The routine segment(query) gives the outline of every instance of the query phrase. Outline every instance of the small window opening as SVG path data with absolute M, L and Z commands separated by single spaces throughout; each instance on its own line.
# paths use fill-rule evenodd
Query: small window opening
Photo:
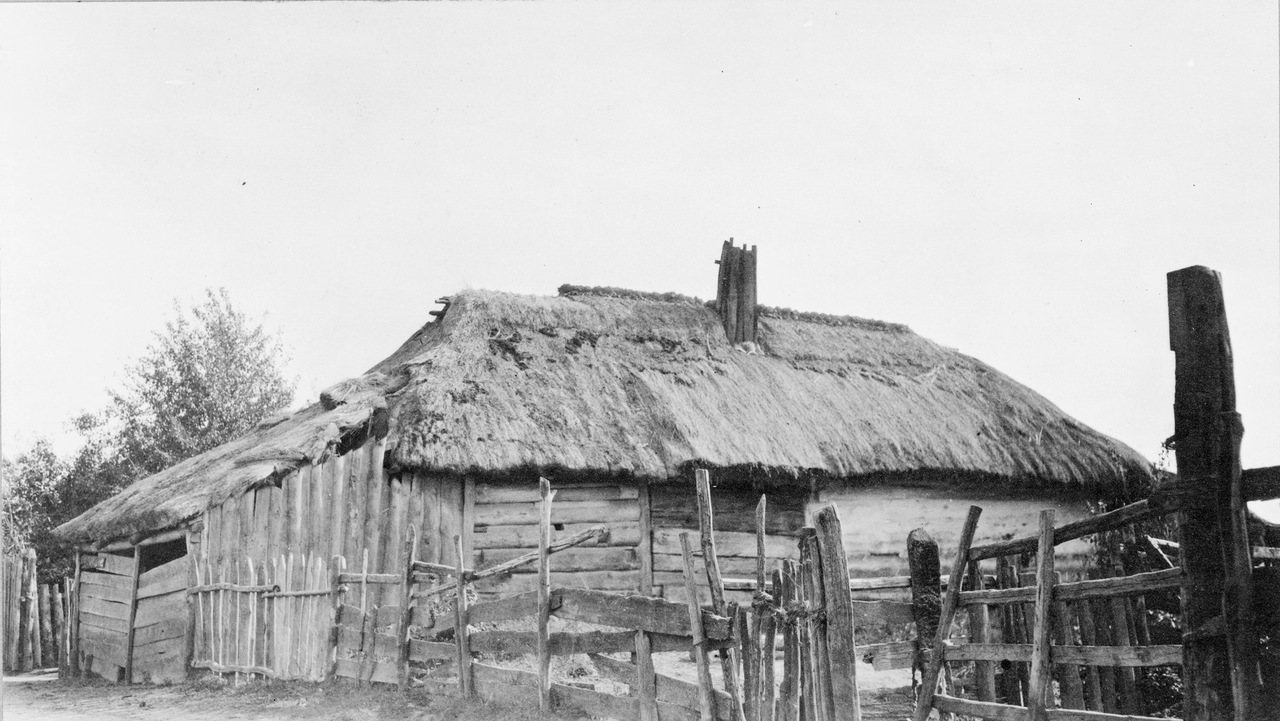
M 139 572 L 143 573 L 158 567 L 187 555 L 186 543 L 185 539 L 177 539 L 172 541 L 145 546 L 141 547 Z
M 552 526 L 555 531 L 564 531 L 564 523 L 553 523 Z

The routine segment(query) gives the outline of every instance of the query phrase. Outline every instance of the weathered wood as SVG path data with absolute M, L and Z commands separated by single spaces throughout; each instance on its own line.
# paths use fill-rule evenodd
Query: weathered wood
M 784 663 L 783 679 L 779 691 L 775 716 L 780 721 L 800 721 L 800 654 L 797 620 L 789 614 L 783 617 Z M 780 598 L 782 610 L 789 610 L 798 599 L 796 580 L 798 576 L 798 565 L 796 561 L 788 560 L 782 563 L 781 583 L 774 588 L 781 588 Z
M 1031 721 L 1030 709 L 1022 707 L 994 703 L 975 701 L 940 694 L 936 694 L 933 701 L 934 707 L 942 712 L 987 719 L 996 719 L 1000 721 Z
M 865 663 L 871 664 L 877 671 L 912 668 L 919 651 L 920 641 L 906 641 L 861 645 L 857 649 L 860 659 Z
M 737 557 L 750 559 L 753 563 L 759 556 L 759 539 L 755 533 L 716 530 L 715 536 L 717 553 L 719 558 Z M 765 534 L 765 556 L 769 558 L 790 559 L 799 558 L 795 537 Z M 653 533 L 653 548 L 655 553 L 680 556 L 679 535 L 681 530 L 672 528 L 654 528 Z
M 332 511 L 333 491 L 335 467 L 331 459 L 327 459 L 313 469 L 311 480 L 311 504 L 308 521 L 312 530 L 308 551 L 316 558 L 327 558 L 332 542 L 333 527 L 330 522 Z M 401 524 L 396 530 L 403 527 L 403 519 L 399 519 Z
M 534 525 L 506 525 L 482 527 L 475 528 L 473 543 L 476 550 L 511 548 L 536 549 L 538 542 L 538 526 Z M 629 522 L 611 523 L 605 526 L 605 534 L 588 542 L 588 546 L 636 547 L 640 542 L 639 523 L 633 520 Z M 582 523 L 557 523 L 563 530 L 553 530 L 553 542 L 590 528 L 597 528 L 600 524 Z
M 99 599 L 121 604 L 129 604 L 134 596 L 129 589 L 112 587 L 112 586 L 93 585 L 86 583 L 83 587 L 83 597 L 91 599 Z
M 550 666 L 551 652 L 548 626 L 551 612 L 551 592 L 550 559 L 552 506 L 555 494 L 546 478 L 540 478 L 539 484 L 540 496 L 539 519 L 540 540 L 538 550 L 538 588 L 536 621 L 537 625 L 537 667 L 539 682 L 539 710 L 545 714 L 551 710 L 550 681 Z
M 965 569 L 969 557 L 970 547 L 982 509 L 976 506 L 971 506 L 960 535 L 957 553 L 948 581 L 948 586 L 940 614 L 939 628 L 932 645 L 932 654 L 922 681 L 914 712 L 914 721 L 927 721 L 933 702 L 942 661 L 943 651 L 957 607 Z
M 581 523 L 611 523 L 615 522 L 636 523 L 638 516 L 638 505 L 635 499 L 621 500 L 599 500 L 557 504 L 553 521 L 558 524 Z M 536 528 L 538 521 L 538 510 L 536 504 L 524 503 L 506 503 L 502 504 L 477 505 L 475 523 L 477 527 L 516 525 L 529 525 Z
M 128 576 L 123 576 L 107 573 L 100 573 L 87 570 L 82 572 L 80 582 L 87 586 L 91 586 L 108 587 L 128 593 L 131 585 L 131 578 Z
M 667 719 L 666 711 L 671 709 L 661 707 L 668 705 L 686 708 L 696 712 L 699 708 L 699 685 L 660 674 L 654 676 L 656 698 L 660 708 L 659 718 Z M 637 681 L 637 667 L 626 662 L 613 659 L 606 656 L 592 655 L 591 660 L 599 672 L 607 677 L 629 685 L 635 688 Z M 713 705 L 719 708 L 731 708 L 730 699 L 725 692 L 716 689 L 712 691 L 714 699 Z M 717 721 L 729 721 L 729 714 L 718 712 Z M 696 713 L 691 718 L 697 718 Z
M 758 623 L 754 622 L 746 609 L 739 609 L 735 622 L 737 634 L 740 638 L 742 667 L 743 693 L 743 711 L 747 721 L 758 721 L 759 717 L 760 673 L 760 663 L 758 629 Z
M 941 610 L 941 568 L 937 543 L 925 529 L 917 528 L 908 533 L 907 544 L 908 562 L 911 573 L 912 613 L 918 639 L 930 639 L 936 637 Z M 925 659 L 920 655 L 915 662 L 915 672 L 923 676 Z
M 644 556 L 635 548 L 603 547 L 590 547 L 584 546 L 557 552 L 555 561 L 556 573 L 610 570 L 623 570 L 642 571 L 642 560 Z M 487 549 L 478 551 L 474 554 L 480 559 L 479 568 L 505 563 L 528 554 L 528 549 Z M 643 571 L 636 576 L 644 577 Z
M 636 596 L 626 596 L 579 588 L 555 588 L 552 594 L 560 599 L 554 614 L 559 617 L 601 625 L 647 631 L 674 636 L 694 636 L 687 614 L 687 604 L 678 604 L 664 599 Z M 707 637 L 713 639 L 727 639 L 731 637 L 730 619 L 704 610 L 701 615 L 700 625 Z
M 557 501 L 561 503 L 612 500 L 631 500 L 640 498 L 639 486 L 622 483 L 604 483 L 600 484 L 579 484 L 557 487 Z M 482 481 L 476 485 L 476 496 L 475 501 L 477 506 L 508 503 L 539 503 L 540 497 L 538 489 L 526 483 L 507 484 Z
M 635 649 L 635 631 L 610 632 L 589 631 L 574 633 L 562 632 L 548 633 L 546 643 L 548 658 L 552 656 L 588 653 L 629 653 Z M 535 631 L 477 631 L 470 634 L 471 652 L 482 654 L 539 654 L 539 633 Z M 685 638 L 685 648 L 689 644 Z
M 850 584 L 839 515 L 834 505 L 828 505 L 817 513 L 815 520 L 822 563 L 822 571 L 826 602 L 827 649 L 836 721 L 857 721 L 861 719 L 856 673 L 855 631 L 850 596 L 845 590 Z M 952 578 L 953 586 L 959 586 L 959 578 Z
M 474 696 L 472 676 L 472 654 L 469 643 L 467 586 L 455 584 L 456 588 L 454 608 L 455 610 L 454 631 L 457 648 L 457 671 L 462 698 L 470 698 Z M 463 573 L 464 557 L 461 536 L 457 534 L 454 538 L 459 578 Z
M 488 601 L 481 601 L 470 607 L 469 612 L 470 621 L 474 624 L 507 621 L 537 614 L 539 592 L 535 590 Z
M 81 583 L 82 579 L 81 554 L 76 553 L 75 558 L 75 569 L 71 587 L 67 590 L 70 596 L 68 631 L 70 637 L 68 645 L 70 658 L 68 660 L 69 672 L 73 678 L 80 678 L 82 673 L 81 662 L 81 651 L 79 643 L 80 624 L 82 619 L 81 598 Z
M 181 557 L 149 571 L 140 576 L 139 583 L 138 598 L 141 599 L 159 595 L 164 595 L 177 591 L 185 591 L 188 585 L 187 580 L 189 566 L 187 557 Z
M 374 442 L 372 438 L 363 445 L 347 454 L 344 485 L 344 495 L 346 499 L 346 519 L 344 525 L 343 555 L 347 560 L 350 568 L 359 566 L 365 549 L 364 538 L 364 530 L 368 493 L 368 477 L 369 461 Z M 427 532 L 424 527 L 423 534 Z
M 975 664 L 974 681 L 975 693 L 980 701 L 996 702 L 995 671 L 993 664 L 986 661 L 980 661 Z M 989 612 L 987 606 L 979 604 L 969 607 L 970 641 L 977 643 L 989 643 L 991 634 Z M 970 562 L 966 577 L 967 586 L 971 590 L 982 590 L 983 581 L 978 561 Z
M 348 515 L 347 502 L 346 463 L 347 455 L 331 456 L 324 464 L 324 478 L 329 491 L 329 503 L 328 530 L 329 546 L 326 558 L 343 557 L 346 532 L 346 523 Z
M 704 631 L 702 625 L 702 613 L 698 603 L 692 549 L 688 533 L 681 534 L 684 563 L 685 584 L 687 594 L 688 626 L 693 642 L 692 649 L 698 675 L 699 695 L 699 709 L 701 721 L 713 721 L 715 714 L 711 694 L 712 684 L 706 649 L 703 645 Z
M 536 550 L 532 552 L 503 563 L 478 571 L 468 572 L 463 565 L 462 559 L 458 561 L 456 571 L 462 574 L 471 581 L 478 581 L 508 573 L 527 564 L 537 562 L 541 552 Z M 548 550 L 551 554 L 574 546 L 600 535 L 604 532 L 603 527 L 597 526 L 551 543 Z M 451 589 L 456 586 L 456 579 L 417 593 L 422 596 L 437 594 Z
M 837 717 L 831 667 L 826 663 L 829 657 L 827 609 L 831 601 L 826 598 L 820 546 L 815 531 L 805 527 L 799 540 L 803 587 L 807 611 L 806 618 L 810 673 L 812 686 L 811 699 L 812 717 L 817 721 L 829 721 Z
M 1252 575 L 1239 454 L 1243 427 L 1237 412 L 1232 350 L 1219 273 L 1198 265 L 1168 273 L 1170 345 L 1175 354 L 1174 439 L 1179 475 L 1200 480 L 1192 501 L 1182 504 L 1181 551 L 1185 580 L 1181 595 L 1184 636 L 1184 717 L 1189 721 L 1208 719 L 1249 719 L 1258 694 L 1257 635 L 1253 629 Z M 1210 634 L 1201 631 L 1219 616 L 1224 618 L 1226 634 Z
M 186 615 L 186 594 L 180 591 L 161 596 L 155 596 L 136 601 L 136 605 L 133 622 L 134 628 L 141 628 L 170 619 Z
M 132 682 L 133 658 L 135 627 L 138 605 L 138 587 L 141 563 L 141 547 L 135 547 L 132 572 L 132 592 L 129 607 L 129 629 L 127 633 L 126 646 L 127 653 L 124 668 L 124 677 L 127 682 Z
M 1091 609 L 1091 602 L 1086 601 L 1074 604 L 1074 608 L 1080 632 L 1081 648 L 1095 645 L 1097 641 L 1096 631 Z M 1085 668 L 1084 689 L 1086 706 L 1091 709 L 1101 711 L 1103 707 L 1099 672 L 1096 666 L 1090 665 Z
M 1173 568 L 1119 577 L 1094 579 L 1058 584 L 1055 591 L 1055 598 L 1060 601 L 1074 601 L 1093 598 L 1108 598 L 1146 593 L 1152 591 L 1178 587 L 1181 580 L 1181 568 Z M 965 591 L 960 593 L 959 605 L 966 606 L 977 604 L 1001 604 L 1034 602 L 1035 587 L 1019 587 L 978 591 Z
M 401 612 L 397 628 L 398 657 L 397 661 L 399 668 L 398 685 L 401 691 L 409 689 L 409 680 L 410 628 L 412 619 L 413 601 L 411 594 L 414 583 L 414 568 L 417 548 L 416 529 L 411 525 L 406 531 L 407 537 L 403 543 L 405 567 L 403 574 L 404 581 L 401 589 L 400 600 Z M 405 481 L 406 487 L 411 482 Z
M 1049 659 L 1053 664 L 1122 667 L 1146 667 L 1181 664 L 1181 645 L 1156 645 L 1152 646 L 1052 646 Z M 994 644 L 964 644 L 948 645 L 943 652 L 947 661 L 1005 661 L 1028 662 L 1032 659 L 1032 644 Z
M 1047 714 L 1049 721 L 1181 721 L 1178 719 L 1130 715 L 1124 715 L 1081 710 L 1063 709 L 1050 709 Z
M 1034 618 L 1034 625 L 1028 705 L 1032 721 L 1044 721 L 1046 709 L 1053 705 L 1052 668 L 1049 657 L 1051 642 L 1051 615 L 1054 586 L 1054 510 L 1043 510 L 1039 515 L 1040 539 L 1037 555 Z
M 1155 505 L 1146 500 L 1142 500 L 1115 510 L 1066 524 L 1056 530 L 1055 538 L 1059 544 L 1085 536 L 1112 530 L 1175 512 L 1178 508 Z M 1031 552 L 1036 549 L 1039 537 L 1033 535 L 1003 541 L 975 546 L 970 551 L 970 560 L 975 561 L 1004 556 Z
M 1084 699 L 1079 667 L 1070 665 L 1055 670 L 1061 695 L 1061 703 L 1062 707 L 1081 709 L 1085 708 Z M 1054 625 L 1053 632 L 1055 648 L 1077 647 L 1074 631 L 1071 624 L 1071 616 L 1066 604 L 1061 601 L 1054 603 L 1052 616 Z
M 713 611 L 717 614 L 729 618 L 732 624 L 732 615 L 726 612 L 725 592 L 719 566 L 716 548 L 714 526 L 714 514 L 710 490 L 710 476 L 708 470 L 698 468 L 695 472 L 695 480 L 699 509 L 700 540 L 709 588 L 711 593 Z M 719 654 L 726 691 L 733 700 L 733 714 L 736 721 L 743 721 L 744 717 L 737 675 L 737 653 L 734 648 L 720 649 Z
M 57 646 L 57 658 L 60 678 L 66 678 L 67 666 L 67 651 L 66 618 L 63 594 L 61 590 L 64 584 L 69 587 L 69 580 L 64 578 L 63 584 L 53 584 L 51 604 L 52 621 L 55 632 L 54 640 Z
M 647 477 L 642 476 L 637 482 L 637 505 L 639 532 L 639 540 L 635 548 L 639 563 L 640 577 L 638 590 L 641 595 L 653 595 L 654 575 L 653 529 L 650 491 Z M 642 715 L 647 717 L 650 712 L 656 713 L 656 707 L 641 699 Z M 645 717 L 644 721 L 651 721 Z
M 1115 647 L 1123 648 L 1132 646 L 1127 605 L 1124 598 L 1111 598 L 1107 604 L 1111 613 L 1112 642 Z M 1118 688 L 1118 700 L 1120 709 L 1123 713 L 1132 714 L 1137 712 L 1140 706 L 1137 691 L 1136 677 L 1132 668 L 1120 668 L 1115 672 Z
M 759 594 L 762 617 L 760 631 L 763 641 L 760 655 L 762 668 L 761 674 L 760 721 L 774 721 L 776 686 L 775 658 L 777 634 L 777 621 L 781 600 L 780 591 L 782 583 L 780 570 L 774 570 L 771 575 L 772 596 Z
M 100 553 L 98 554 L 80 554 L 79 557 L 82 569 L 86 572 L 94 571 L 119 575 L 132 580 L 134 572 L 134 563 L 132 558 L 128 558 L 108 553 Z
M 43 668 L 54 665 L 53 661 L 56 655 L 56 647 L 53 640 L 49 591 L 49 586 L 43 584 L 38 587 L 39 628 L 40 650 L 39 667 Z

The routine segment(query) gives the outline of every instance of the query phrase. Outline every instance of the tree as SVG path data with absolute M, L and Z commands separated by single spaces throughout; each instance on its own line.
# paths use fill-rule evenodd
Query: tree
M 112 404 L 101 421 L 112 430 L 117 459 L 124 475 L 136 479 L 153 473 L 233 439 L 292 402 L 296 381 L 285 378 L 280 367 L 285 355 L 279 337 L 267 332 L 261 324 L 251 324 L 244 314 L 234 309 L 225 290 L 206 291 L 206 301 L 185 311 L 175 303 L 176 317 L 166 322 L 164 333 L 157 333 L 146 354 L 127 370 L 123 390 L 112 393 Z
M 140 359 L 126 369 L 122 389 L 111 392 L 111 404 L 101 412 L 84 414 L 71 421 L 83 444 L 69 460 L 60 459 L 46 440 L 41 439 L 13 461 L 4 460 L 4 547 L 6 552 L 33 546 L 40 561 L 41 582 L 50 582 L 70 573 L 74 565 L 73 551 L 52 537 L 52 530 L 136 481 L 239 436 L 291 402 L 296 382 L 284 377 L 281 367 L 284 357 L 281 340 L 233 308 L 225 290 L 209 291 L 204 302 L 185 310 L 175 302 L 175 317 L 167 322 Z

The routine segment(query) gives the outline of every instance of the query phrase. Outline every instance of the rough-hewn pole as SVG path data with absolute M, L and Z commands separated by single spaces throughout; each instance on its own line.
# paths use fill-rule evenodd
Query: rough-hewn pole
M 856 671 L 857 660 L 852 601 L 849 591 L 849 575 L 839 515 L 834 505 L 828 505 L 818 512 L 815 519 L 825 595 L 827 643 L 826 651 L 835 712 L 834 721 L 860 721 L 861 717 Z
M 1252 615 L 1251 564 L 1240 477 L 1239 448 L 1243 429 L 1236 407 L 1232 352 L 1219 273 L 1201 265 L 1168 273 L 1170 345 L 1175 354 L 1175 452 L 1180 479 L 1198 479 L 1191 498 L 1184 502 L 1181 528 L 1184 693 L 1184 718 L 1188 721 L 1215 719 L 1248 719 L 1258 683 L 1257 644 Z
M 913 665 L 913 671 L 923 678 L 925 672 L 924 651 L 928 642 L 936 637 L 941 611 L 940 557 L 937 543 L 925 529 L 919 528 L 909 532 L 907 541 L 908 561 L 912 600 L 912 611 L 921 648 L 917 652 Z

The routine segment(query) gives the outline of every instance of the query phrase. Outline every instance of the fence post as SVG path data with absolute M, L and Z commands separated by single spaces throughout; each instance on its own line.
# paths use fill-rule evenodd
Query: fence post
M 461 535 L 454 535 L 454 541 L 457 557 L 457 572 L 455 612 L 455 637 L 457 648 L 459 685 L 462 698 L 473 698 L 472 669 L 472 659 L 468 629 L 468 614 L 466 588 L 467 581 L 463 543 Z
M 990 618 L 989 607 L 983 603 L 972 607 L 969 612 L 970 636 L 972 643 L 991 643 Z M 993 702 L 996 700 L 994 664 L 990 661 L 976 661 L 975 666 L 975 678 L 976 694 L 981 701 Z M 972 590 L 983 590 L 983 583 L 979 563 L 975 562 L 969 565 L 968 574 L 968 587 Z
M 695 475 L 699 513 L 701 544 L 708 580 L 713 610 L 720 615 L 726 615 L 726 608 L 723 584 L 714 539 L 714 515 L 711 501 L 709 473 L 706 469 L 696 469 Z M 732 648 L 719 650 L 725 688 L 733 703 L 732 718 L 736 721 L 744 721 L 742 697 L 735 668 L 738 664 L 737 652 Z
M 834 505 L 829 505 L 819 511 L 815 519 L 826 605 L 826 626 L 828 663 L 835 711 L 834 721 L 861 721 L 856 673 L 857 656 L 855 645 L 855 633 L 848 567 L 839 515 Z
M 829 663 L 828 628 L 826 609 L 830 602 L 826 597 L 821 553 L 815 530 L 811 528 L 802 528 L 800 537 L 801 551 L 801 563 L 810 613 L 807 620 L 815 696 L 814 716 L 817 721 L 827 721 L 837 718 L 833 693 L 832 667 Z
M 71 675 L 82 678 L 82 665 L 80 657 L 79 626 L 80 618 L 81 596 L 80 589 L 82 569 L 80 552 L 78 548 L 74 551 L 75 561 L 74 579 L 67 592 L 70 596 L 69 643 L 69 666 Z
M 56 648 L 56 658 L 60 677 L 64 674 L 67 656 L 66 649 L 65 616 L 63 604 L 62 584 L 56 582 L 52 587 L 51 609 L 52 613 L 51 620 L 55 635 L 53 641 Z
M 1037 558 L 1036 586 L 1032 640 L 1032 656 L 1028 700 L 1031 721 L 1046 721 L 1047 709 L 1053 704 L 1052 669 L 1050 657 L 1051 633 L 1051 617 L 1054 582 L 1054 510 L 1043 510 L 1039 517 L 1039 542 Z
M 551 652 L 549 643 L 550 593 L 550 555 L 551 533 L 551 512 L 555 491 L 551 490 L 549 480 L 540 477 L 539 542 L 537 633 L 536 647 L 538 668 L 539 700 L 539 711 L 544 714 L 549 713 L 551 709 L 550 682 L 550 669 Z M 460 572 L 459 583 L 461 588 L 462 578 Z
M 40 584 L 39 589 L 39 605 L 40 667 L 44 668 L 51 665 L 56 657 L 56 650 L 52 635 L 49 584 Z
M 918 643 L 912 671 L 923 677 L 926 664 L 925 655 L 926 644 L 936 636 L 941 610 L 940 556 L 937 543 L 925 529 L 917 528 L 910 532 L 907 539 L 907 546 L 912 602 L 912 612 L 916 625 Z
M 1194 266 L 1167 274 L 1170 345 L 1175 354 L 1174 448 L 1180 477 L 1188 481 L 1192 494 L 1182 507 L 1181 551 L 1184 582 L 1181 596 L 1183 617 L 1184 718 L 1189 721 L 1250 718 L 1250 709 L 1257 692 L 1257 638 L 1253 628 L 1251 562 L 1240 477 L 1239 447 L 1243 429 L 1236 407 L 1232 351 L 1219 273 L 1203 266 Z
M 409 689 L 410 671 L 409 659 L 410 655 L 410 628 L 412 617 L 412 609 L 414 578 L 414 566 L 416 559 L 417 540 L 415 526 L 410 523 L 405 542 L 405 552 L 406 564 L 401 596 L 401 613 L 398 631 L 398 684 L 401 691 Z M 338 564 L 335 560 L 330 589 L 331 597 L 336 595 Z M 336 659 L 336 638 L 332 638 L 333 653 Z M 333 620 L 334 628 L 337 628 L 336 608 L 334 609 Z
M 24 672 L 31 669 L 32 643 L 32 635 L 30 631 L 33 600 L 32 587 L 34 583 L 35 557 L 34 549 L 28 549 L 22 556 L 20 581 L 17 590 L 19 601 L 18 627 L 17 632 L 17 656 L 15 666 L 18 671 Z
M 325 681 L 332 679 L 336 674 L 340 636 L 341 607 L 342 595 L 346 590 L 345 586 L 341 584 L 341 575 L 345 568 L 345 556 L 335 555 L 332 559 L 332 566 L 330 570 L 330 608 L 332 624 L 329 640 L 329 644 L 332 649 L 331 660 L 325 675 Z M 407 601 L 412 601 L 411 593 Z M 412 569 L 412 561 L 409 568 Z
M 682 565 L 691 630 L 692 648 L 698 675 L 698 690 L 700 721 L 713 721 L 715 717 L 712 698 L 712 684 L 706 646 L 706 641 L 702 626 L 701 608 L 699 603 L 690 538 L 688 532 L 682 532 L 680 536 L 682 552 Z
M 134 627 L 138 602 L 138 592 L 140 572 L 140 562 L 141 546 L 135 546 L 133 562 L 126 642 L 126 665 L 124 671 L 124 684 L 133 684 L 132 677 L 135 631 Z

